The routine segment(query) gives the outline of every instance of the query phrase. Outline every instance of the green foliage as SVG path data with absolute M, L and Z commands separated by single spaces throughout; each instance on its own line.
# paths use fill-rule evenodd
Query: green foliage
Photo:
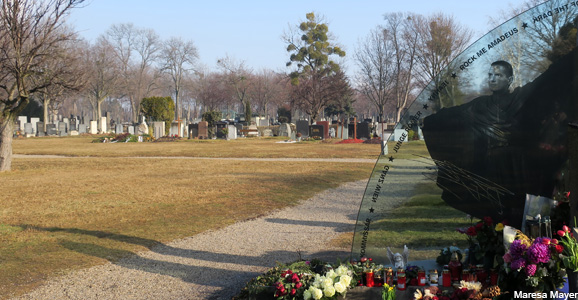
M 280 106 L 277 110 L 278 118 L 280 123 L 287 123 L 291 122 L 291 111 L 288 107 L 284 106 Z
M 169 135 L 168 134 L 170 130 L 171 124 L 174 119 L 175 109 L 175 103 L 171 97 L 151 97 L 147 98 L 143 98 L 141 102 L 141 106 L 140 110 L 143 115 L 150 118 L 154 121 L 161 121 L 165 122 L 165 135 Z
M 208 111 L 202 114 L 202 120 L 208 122 L 208 126 L 211 127 L 215 126 L 217 121 L 221 120 L 222 114 L 221 112 L 217 111 Z
M 299 28 L 302 33 L 299 46 L 291 41 L 286 49 L 290 53 L 290 60 L 287 64 L 287 66 L 297 63 L 298 69 L 290 74 L 291 78 L 291 82 L 294 86 L 299 84 L 299 77 L 303 76 L 307 76 L 311 74 L 320 74 L 323 76 L 334 74 L 340 70 L 339 65 L 330 59 L 330 55 L 336 55 L 340 57 L 345 57 L 345 52 L 340 47 L 330 45 L 328 34 L 328 25 L 320 22 L 313 12 L 306 14 L 307 21 L 301 23 Z

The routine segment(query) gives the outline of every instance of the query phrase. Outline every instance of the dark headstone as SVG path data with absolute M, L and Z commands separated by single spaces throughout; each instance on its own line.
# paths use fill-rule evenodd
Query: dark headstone
M 296 124 L 296 127 L 297 133 L 300 133 L 302 137 L 308 137 L 309 135 L 309 121 L 305 120 L 298 120 Z
M 309 128 L 309 137 L 314 138 L 318 138 L 323 139 L 324 137 L 324 126 L 322 125 L 310 125 Z
M 330 136 L 329 137 L 329 132 L 330 122 L 328 121 L 318 121 L 317 124 L 323 126 L 323 137 L 324 139 L 328 139 Z
M 217 122 L 216 125 L 216 132 L 217 138 L 224 139 L 228 138 L 227 137 L 227 133 L 226 135 L 225 130 L 227 130 L 228 123 L 226 122 Z
M 49 135 L 57 135 L 57 133 L 56 124 L 47 124 L 46 127 L 46 134 Z
M 44 123 L 42 122 L 37 122 L 36 125 L 37 126 L 36 131 L 36 135 L 40 137 L 45 136 L 44 125 Z
M 67 134 L 67 124 L 63 122 L 59 122 L 58 127 L 58 132 L 60 136 L 66 136 Z
M 357 139 L 370 139 L 371 137 L 370 123 L 362 122 L 364 123 L 358 123 L 357 126 Z
M 194 123 L 196 124 L 189 124 L 188 127 L 188 135 L 189 139 L 193 139 L 198 137 L 199 130 L 198 125 L 198 124 Z
M 78 122 L 76 118 L 71 118 L 70 121 L 70 131 L 77 131 L 78 129 Z

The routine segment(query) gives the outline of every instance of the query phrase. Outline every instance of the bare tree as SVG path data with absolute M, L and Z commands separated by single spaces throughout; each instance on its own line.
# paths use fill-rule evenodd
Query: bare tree
M 268 112 L 269 104 L 274 101 L 274 98 L 278 96 L 280 92 L 283 79 L 285 77 L 270 70 L 265 69 L 252 76 L 251 88 L 249 91 L 250 98 L 256 107 L 260 115 L 267 116 Z
M 180 95 L 185 79 L 192 71 L 196 61 L 199 57 L 198 52 L 192 41 L 185 41 L 180 38 L 173 37 L 166 42 L 161 52 L 162 70 L 169 75 L 171 79 L 175 102 L 175 117 L 178 121 L 182 115 L 182 109 L 180 101 Z
M 70 40 L 74 36 L 65 34 L 59 30 L 64 25 L 64 19 L 70 10 L 82 4 L 85 0 L 59 0 L 45 1 L 23 0 L 5 0 L 0 3 L 0 155 L 0 171 L 11 170 L 12 154 L 12 140 L 14 121 L 19 112 L 29 103 L 31 95 L 53 83 L 51 82 L 44 82 L 37 86 L 32 78 L 42 73 L 46 62 L 53 59 L 56 50 L 61 43 Z
M 114 57 L 114 49 L 106 39 L 102 36 L 97 39 L 97 43 L 87 50 L 86 59 L 86 66 L 90 75 L 88 79 L 87 88 L 88 97 L 93 108 L 93 119 L 97 119 L 100 128 L 101 124 L 102 108 L 103 101 L 112 96 L 118 88 L 117 82 L 119 75 Z
M 251 69 L 247 68 L 243 61 L 239 62 L 228 56 L 218 60 L 218 66 L 223 70 L 223 78 L 232 91 L 232 93 L 236 99 L 240 102 L 244 111 L 248 111 L 247 109 L 251 107 L 251 100 L 248 94 L 251 87 L 253 75 Z M 247 121 L 251 121 L 251 116 L 246 116 Z
M 86 83 L 87 78 L 87 74 L 82 66 L 82 62 L 81 53 L 83 53 L 82 48 L 88 46 L 88 44 L 71 40 L 60 44 L 58 49 L 55 53 L 53 60 L 45 62 L 44 72 L 33 78 L 35 84 L 39 86 L 44 85 L 45 87 L 37 91 L 36 94 L 43 105 L 44 132 L 46 131 L 46 127 L 49 120 L 49 111 L 53 114 L 57 113 L 61 105 L 65 100 L 67 95 L 76 93 L 83 89 Z
M 106 33 L 106 37 L 113 48 L 118 65 L 123 76 L 119 78 L 123 84 L 118 98 L 126 98 L 130 106 L 132 122 L 137 122 L 139 110 L 140 100 L 148 96 L 155 86 L 156 79 L 160 76 L 152 66 L 159 54 L 160 50 L 160 43 L 159 36 L 151 29 L 146 29 L 136 28 L 133 24 L 119 24 L 111 26 Z
M 197 80 L 195 96 L 202 104 L 204 112 L 215 111 L 225 106 L 229 105 L 234 97 L 232 91 L 228 85 L 226 80 L 224 79 L 225 75 L 213 72 L 201 73 Z

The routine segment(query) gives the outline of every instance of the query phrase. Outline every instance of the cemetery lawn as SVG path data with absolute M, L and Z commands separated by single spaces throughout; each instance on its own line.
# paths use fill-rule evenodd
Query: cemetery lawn
M 11 172 L 0 173 L 0 185 L 3 189 L 0 201 L 0 299 L 26 292 L 50 278 L 78 269 L 114 261 L 169 241 L 224 227 L 236 222 L 262 216 L 274 210 L 293 205 L 322 191 L 350 181 L 367 179 L 375 163 L 362 163 L 232 160 L 160 159 L 154 157 L 167 156 L 306 158 L 377 158 L 381 146 L 373 144 L 336 145 L 332 143 L 278 144 L 279 139 L 241 139 L 237 141 L 183 141 L 171 143 L 132 143 L 92 144 L 93 137 L 68 137 L 64 138 L 35 138 L 14 140 L 14 154 L 65 155 L 75 158 L 43 157 L 14 158 Z
M 170 147 L 166 147 L 166 143 L 161 142 L 147 143 L 90 143 L 99 136 L 85 135 L 81 136 L 63 138 L 55 137 L 29 138 L 18 138 L 13 140 L 14 154 L 41 155 L 86 156 L 95 157 L 146 157 L 157 156 L 180 157 L 226 157 L 237 158 L 241 157 L 260 158 L 353 158 L 376 159 L 381 150 L 379 144 L 336 144 L 337 139 L 327 141 L 321 141 L 294 143 L 277 143 L 287 140 L 281 137 L 263 138 L 249 138 L 225 141 L 226 140 L 190 140 L 184 139 L 177 142 L 172 142 Z

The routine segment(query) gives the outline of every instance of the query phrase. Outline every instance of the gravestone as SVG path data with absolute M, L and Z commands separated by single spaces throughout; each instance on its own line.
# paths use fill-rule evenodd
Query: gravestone
M 140 136 L 143 135 L 148 135 L 149 133 L 148 125 L 147 124 L 144 116 L 141 116 L 141 122 L 136 129 L 136 134 Z
M 24 124 L 28 122 L 28 117 L 26 116 L 18 116 L 17 120 L 18 122 L 18 128 L 16 129 L 23 131 L 24 129 Z
M 116 127 L 115 132 L 116 134 L 120 134 L 124 133 L 123 129 L 123 125 L 121 124 L 117 124 Z
M 99 127 L 100 133 L 106 133 L 107 131 L 107 117 L 101 117 L 100 120 L 100 129 Z
M 258 136 L 259 134 L 258 128 L 257 125 L 253 124 L 252 124 L 248 127 L 249 131 L 247 134 L 249 136 Z
M 89 133 L 92 134 L 98 134 L 98 122 L 96 121 L 90 121 L 90 126 L 89 131 L 90 129 Z
M 130 125 L 128 127 L 128 133 L 131 135 L 135 135 L 135 127 L 136 126 Z
M 329 137 L 329 129 L 330 123 L 327 121 L 319 121 L 315 123 L 318 125 L 322 125 L 323 127 L 323 137 L 324 139 L 328 139 Z
M 70 131 L 78 131 L 78 119 L 76 118 L 71 118 L 69 122 L 70 122 L 69 127 Z
M 287 123 L 282 123 L 279 127 L 279 136 L 290 137 L 291 135 L 291 128 L 289 124 Z
M 336 138 L 341 139 L 347 139 L 349 138 L 348 129 L 348 124 L 346 124 L 340 125 L 342 124 L 338 125 L 336 134 Z
M 208 122 L 206 121 L 200 121 L 198 124 L 198 138 L 201 139 L 208 139 Z
M 362 122 L 364 123 L 358 123 L 357 126 L 357 139 L 370 139 L 371 137 L 370 123 Z
M 198 124 L 194 123 L 196 124 L 189 124 L 188 127 L 188 137 L 189 139 L 193 139 L 198 137 Z
M 397 142 L 399 141 L 406 142 L 408 141 L 408 132 L 404 129 L 395 129 L 393 133 L 393 140 Z
M 314 138 L 323 139 L 324 137 L 324 127 L 323 125 L 319 125 L 315 124 L 317 125 L 310 125 L 309 128 L 309 137 Z
M 268 129 L 264 129 L 263 132 L 263 136 L 266 137 L 273 137 L 273 132 L 272 130 L 267 128 Z
M 88 125 L 84 124 L 79 124 L 78 126 L 78 130 L 79 134 L 86 134 L 88 131 Z
M 58 125 L 58 132 L 59 136 L 66 136 L 68 132 L 67 131 L 67 124 L 64 122 L 60 122 Z
M 165 122 L 153 122 L 153 135 L 154 139 L 158 139 L 164 136 L 165 136 Z
M 304 138 L 309 136 L 309 121 L 305 120 L 298 120 L 296 124 L 296 129 L 298 134 L 299 132 L 302 136 Z
M 36 134 L 37 132 L 37 123 L 40 122 L 40 118 L 35 117 L 31 117 L 33 118 L 30 118 L 30 123 L 32 124 L 33 134 Z
M 331 127 L 329 130 L 329 137 L 332 138 L 336 138 L 336 133 L 335 128 Z
M 46 134 L 50 136 L 57 135 L 57 129 L 55 124 L 46 124 Z
M 36 135 L 40 137 L 45 136 L 44 127 L 44 123 L 42 122 L 36 122 Z
M 234 125 L 237 131 L 237 135 L 241 135 L 241 131 L 243 128 L 243 124 L 239 123 L 235 123 Z
M 63 118 L 63 123 L 65 123 L 66 124 L 66 128 L 67 132 L 70 131 L 70 122 L 69 118 Z
M 223 131 L 227 130 L 228 123 L 226 122 L 216 122 L 216 134 L 217 138 L 223 139 L 227 138 L 227 134 Z
M 228 129 L 227 134 L 227 138 L 228 140 L 232 140 L 237 139 L 237 128 L 233 125 L 228 125 L 227 128 Z
M 24 132 L 27 136 L 35 134 L 34 133 L 33 128 L 31 123 L 24 123 Z

